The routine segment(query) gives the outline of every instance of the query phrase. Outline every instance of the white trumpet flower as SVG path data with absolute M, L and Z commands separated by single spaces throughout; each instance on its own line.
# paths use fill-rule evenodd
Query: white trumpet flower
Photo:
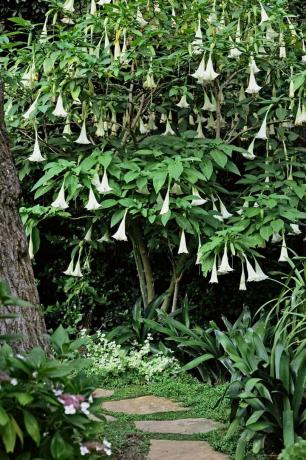
M 151 131 L 150 130 L 147 125 L 147 124 L 144 123 L 142 118 L 140 116 L 139 123 L 139 128 L 140 134 L 147 134 Z
M 199 18 L 198 25 L 195 35 L 195 38 L 193 42 L 192 43 L 192 52 L 197 55 L 197 54 L 201 54 L 203 47 L 203 36 L 201 28 L 201 22 Z
M 183 95 L 180 100 L 179 103 L 176 104 L 177 107 L 182 108 L 189 108 L 190 106 L 190 105 L 187 101 L 186 95 Z
M 63 181 L 62 185 L 57 197 L 51 204 L 51 206 L 57 209 L 61 209 L 63 210 L 67 208 L 69 206 L 65 199 L 65 194 L 64 181 Z
M 91 143 L 87 136 L 86 127 L 86 123 L 84 119 L 82 126 L 80 134 L 78 138 L 75 142 L 79 144 L 88 145 L 86 144 L 91 144 Z
M 262 3 L 260 1 L 261 11 L 261 20 L 260 25 L 264 23 L 265 22 L 269 21 L 270 19 Z
M 214 71 L 212 60 L 212 56 L 211 53 L 210 53 L 206 68 L 205 73 L 206 75 L 204 80 L 210 82 L 211 82 L 217 78 L 219 74 Z
M 220 212 L 223 219 L 226 219 L 232 217 L 233 213 L 232 215 L 230 212 L 229 213 L 221 199 L 218 197 L 220 205 Z
M 88 211 L 100 209 L 100 205 L 96 199 L 96 198 L 92 189 L 93 188 L 90 188 L 89 193 L 89 198 L 87 203 L 85 206 L 85 207 Z
M 72 135 L 72 133 L 69 119 L 67 117 L 63 131 L 63 135 Z
M 184 254 L 182 253 L 188 254 L 189 252 L 187 248 L 186 239 L 184 230 L 182 230 L 180 241 L 179 249 L 178 250 L 178 254 Z
M 220 265 L 219 264 L 218 270 L 218 274 L 225 274 L 233 271 L 233 269 L 229 264 L 228 256 L 227 251 L 227 242 L 224 247 L 224 250 Z
M 246 262 L 247 276 L 247 282 L 251 282 L 256 281 L 257 277 L 256 271 L 253 268 L 251 264 L 247 258 L 247 257 L 244 253 L 243 255 L 244 257 Z
M 243 261 L 242 264 L 242 268 L 240 282 L 239 286 L 239 290 L 243 291 L 247 290 L 246 285 L 246 280 L 244 266 Z
M 99 0 L 97 3 L 97 5 L 104 6 L 106 4 L 110 4 L 112 0 Z
M 106 231 L 103 236 L 99 239 L 96 241 L 101 243 L 105 242 L 107 243 L 111 242 L 108 231 Z
M 300 229 L 298 224 L 290 224 L 290 226 L 292 230 L 294 235 L 300 235 L 302 233 Z
M 167 119 L 165 132 L 161 134 L 164 135 L 175 135 L 175 133 L 171 126 L 169 119 Z
M 249 146 L 247 150 L 248 153 L 242 153 L 243 157 L 247 159 L 252 160 L 256 158 L 256 155 L 254 153 L 254 148 L 255 138 L 254 138 Z
M 160 215 L 163 215 L 168 213 L 170 209 L 169 207 L 170 199 L 170 187 L 169 185 L 164 199 L 160 213 Z
M 34 162 L 38 162 L 45 161 L 45 159 L 42 155 L 40 149 L 38 138 L 38 134 L 36 128 L 35 131 L 35 139 L 34 148 L 32 153 L 28 158 L 28 160 Z
M 36 110 L 39 96 L 40 96 L 40 92 L 39 92 L 36 97 L 34 101 L 25 113 L 24 112 L 23 118 L 27 120 L 33 115 Z
M 192 206 L 202 206 L 200 205 L 205 204 L 208 200 L 201 197 L 199 192 L 194 186 L 192 189 L 192 195 L 198 197 L 194 199 L 193 199 L 191 203 Z
M 285 44 L 283 36 L 283 33 L 280 33 L 280 40 L 279 57 L 282 59 L 287 57 L 287 56 Z
M 73 276 L 74 268 L 74 259 L 72 258 L 68 266 L 68 268 L 62 273 L 68 276 Z
M 218 279 L 217 262 L 217 257 L 215 254 L 214 261 L 211 276 L 209 283 L 211 284 L 216 283 L 218 283 Z
M 72 13 L 75 11 L 74 6 L 74 0 L 66 0 L 63 6 L 63 8 L 64 10 L 69 12 Z
M 215 203 L 215 199 L 213 197 L 212 200 L 212 207 L 213 211 L 215 211 L 219 214 L 220 214 L 219 210 L 217 208 Z M 224 220 L 222 216 L 223 215 L 214 215 L 213 217 L 221 222 L 225 221 Z
M 271 242 L 273 243 L 277 243 L 281 241 L 282 241 L 282 236 L 278 233 L 274 232 L 272 236 L 272 238 Z
M 65 111 L 63 103 L 62 95 L 60 93 L 57 100 L 56 106 L 53 112 L 51 113 L 55 116 L 62 117 L 67 117 L 68 113 Z
M 199 139 L 204 139 L 205 137 L 205 135 L 204 135 L 201 121 L 198 121 L 197 132 L 196 138 Z
M 92 241 L 92 227 L 90 227 L 86 233 L 84 239 L 84 240 L 88 242 Z
M 28 253 L 31 260 L 34 258 L 34 250 L 32 236 L 32 232 L 30 235 L 28 249 Z
M 136 19 L 137 21 L 140 26 L 141 27 L 145 27 L 148 23 L 144 18 L 142 13 L 139 9 L 137 10 Z
M 258 132 L 255 137 L 256 139 L 260 139 L 265 140 L 267 139 L 267 118 L 268 112 L 267 112 L 263 120 L 260 128 Z
M 302 58 L 302 62 L 306 62 L 306 49 L 305 42 L 303 39 L 302 43 L 302 47 L 303 53 Z
M 216 102 L 212 94 L 212 103 L 209 98 L 205 90 L 204 92 L 204 104 L 202 108 L 202 110 L 205 110 L 211 112 L 215 112 L 217 108 L 216 107 Z
M 120 59 L 121 53 L 121 49 L 119 39 L 118 37 L 115 41 L 114 46 L 114 60 L 116 60 Z
M 126 220 L 127 212 L 128 210 L 126 209 L 122 220 L 119 226 L 117 231 L 112 237 L 118 241 L 127 241 L 128 239 L 126 233 Z
M 72 273 L 72 276 L 77 277 L 82 277 L 83 275 L 81 270 L 80 257 L 80 252 L 78 258 L 78 259 L 74 269 Z
M 268 277 L 262 270 L 257 260 L 254 257 L 255 263 L 255 267 L 256 279 L 253 280 L 257 282 L 263 281 L 267 279 L 268 279 Z
M 201 255 L 200 251 L 201 247 L 201 239 L 199 234 L 199 240 L 197 254 L 196 263 L 194 264 L 198 265 L 201 264 Z
M 250 63 L 250 69 L 253 69 L 254 74 L 259 73 L 260 71 L 260 70 L 257 66 L 256 62 L 253 56 L 251 56 Z
M 288 261 L 289 258 L 288 251 L 285 239 L 285 235 L 283 233 L 282 242 L 282 246 L 280 256 L 278 260 L 280 262 L 284 262 Z
M 204 54 L 197 70 L 191 76 L 197 79 L 199 84 L 200 82 L 201 84 L 205 81 L 206 77 L 205 62 L 205 57 Z
M 234 59 L 239 58 L 242 53 L 234 44 L 234 43 L 231 37 L 230 38 L 231 48 L 230 48 L 228 56 L 229 58 Z
M 109 185 L 106 168 L 105 170 L 102 179 L 101 183 L 96 187 L 99 193 L 107 193 L 113 190 L 112 189 Z
M 246 93 L 253 94 L 258 94 L 261 89 L 261 88 L 257 83 L 255 77 L 253 66 L 250 66 L 250 72 L 249 83 L 247 88 L 245 91 Z
M 97 11 L 96 4 L 95 0 L 91 0 L 90 13 L 92 15 L 96 15 Z

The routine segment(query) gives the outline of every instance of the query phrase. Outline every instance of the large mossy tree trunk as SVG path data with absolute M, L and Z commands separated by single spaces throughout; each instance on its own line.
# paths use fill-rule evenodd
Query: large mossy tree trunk
M 35 283 L 33 271 L 28 252 L 26 237 L 18 210 L 21 190 L 9 145 L 4 121 L 3 98 L 3 86 L 0 79 L 0 279 L 7 282 L 13 295 L 30 302 L 34 308 L 7 307 L 6 312 L 19 314 L 17 318 L 12 319 L 0 320 L 0 334 L 21 334 L 23 339 L 14 343 L 14 348 L 19 351 L 25 351 L 39 345 L 46 348 L 45 324 L 40 309 L 38 292 Z

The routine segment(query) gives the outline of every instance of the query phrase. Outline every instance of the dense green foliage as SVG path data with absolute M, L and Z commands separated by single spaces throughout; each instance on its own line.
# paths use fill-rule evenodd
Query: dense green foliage
M 306 452 L 306 441 L 300 441 L 295 444 L 294 444 L 283 450 L 279 457 L 278 456 L 279 460 L 302 460 L 305 458 Z

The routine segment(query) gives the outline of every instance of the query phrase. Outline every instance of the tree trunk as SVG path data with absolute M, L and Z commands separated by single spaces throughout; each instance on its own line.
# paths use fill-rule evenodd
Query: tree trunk
M 34 308 L 21 308 L 14 306 L 5 308 L 6 312 L 19 314 L 17 319 L 0 320 L 0 334 L 22 334 L 23 339 L 12 344 L 15 349 L 22 352 L 39 345 L 45 348 L 46 342 L 46 329 L 39 305 L 39 297 L 29 256 L 26 237 L 18 211 L 20 194 L 21 192 L 17 174 L 9 146 L 5 126 L 3 104 L 3 86 L 0 79 L 0 279 L 7 282 L 13 295 L 30 302 Z

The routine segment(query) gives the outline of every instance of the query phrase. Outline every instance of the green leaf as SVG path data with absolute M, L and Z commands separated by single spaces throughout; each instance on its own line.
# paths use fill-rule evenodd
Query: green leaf
M 163 171 L 162 172 L 158 172 L 153 174 L 153 183 L 154 189 L 156 193 L 160 193 L 159 192 L 165 183 L 168 173 Z
M 0 407 L 0 426 L 4 426 L 9 422 L 9 418 L 6 411 L 5 410 L 1 405 Z
M 61 435 L 59 431 L 57 431 L 54 435 L 51 441 L 51 445 L 50 448 L 53 459 L 57 460 L 68 459 L 69 457 L 69 451 L 71 451 L 71 446 L 67 445 L 67 444 Z
M 206 159 L 202 161 L 201 168 L 207 180 L 208 180 L 212 177 L 213 171 L 213 164 L 211 160 L 210 159 Z
M 260 236 L 266 241 L 268 241 L 270 237 L 273 233 L 273 228 L 269 226 L 265 226 L 260 228 Z
M 228 161 L 228 157 L 222 152 L 217 150 L 212 150 L 210 153 L 211 158 L 222 168 L 224 168 Z
M 23 410 L 23 414 L 24 418 L 24 423 L 26 430 L 32 439 L 33 439 L 37 446 L 39 446 L 40 442 L 40 434 L 39 425 L 37 419 L 28 411 Z
M 196 358 L 182 367 L 179 372 L 183 372 L 188 371 L 196 367 L 197 367 L 204 362 L 205 362 L 211 359 L 215 359 L 215 357 L 211 354 L 208 353 Z
M 183 172 L 183 166 L 180 160 L 176 159 L 176 160 L 170 162 L 170 163 L 168 166 L 168 170 L 170 177 L 176 180 L 178 180 L 181 175 Z
M 284 410 L 283 413 L 283 435 L 284 443 L 285 447 L 287 447 L 293 444 L 294 444 L 295 440 L 294 423 L 293 415 L 293 411 L 291 410 Z
M 64 344 L 69 342 L 69 335 L 62 325 L 60 325 L 55 331 L 52 335 L 51 338 L 52 343 L 61 351 L 63 350 L 63 346 Z
M 6 452 L 9 453 L 13 453 L 14 451 L 15 446 L 16 442 L 16 431 L 13 423 L 11 419 L 10 419 L 8 423 L 5 425 L 3 430 L 2 431 L 2 440 L 5 447 Z

